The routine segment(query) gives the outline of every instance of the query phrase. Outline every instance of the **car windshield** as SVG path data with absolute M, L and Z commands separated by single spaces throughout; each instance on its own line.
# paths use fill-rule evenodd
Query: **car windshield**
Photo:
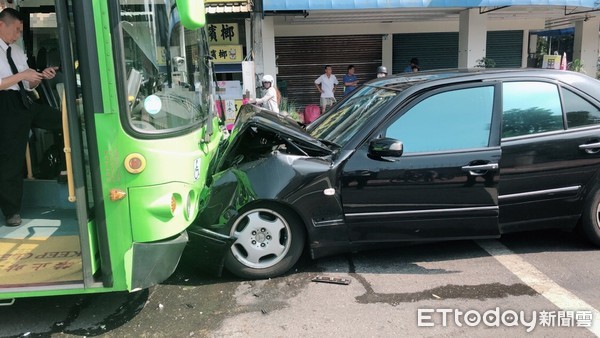
M 364 86 L 354 91 L 352 96 L 327 114 L 325 118 L 312 125 L 308 129 L 309 133 L 315 138 L 342 146 L 350 140 L 376 113 L 380 109 L 395 98 L 401 92 L 382 87 Z

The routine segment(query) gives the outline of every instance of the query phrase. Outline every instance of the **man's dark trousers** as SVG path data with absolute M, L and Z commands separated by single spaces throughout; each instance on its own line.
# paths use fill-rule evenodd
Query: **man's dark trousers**
M 28 110 L 24 105 L 20 93 L 16 90 L 5 90 L 0 92 L 0 207 L 5 216 L 9 217 L 16 213 L 20 213 L 23 193 L 23 185 L 25 154 L 31 128 L 33 127 L 51 130 L 60 130 L 62 126 L 60 111 L 45 105 L 34 102 Z

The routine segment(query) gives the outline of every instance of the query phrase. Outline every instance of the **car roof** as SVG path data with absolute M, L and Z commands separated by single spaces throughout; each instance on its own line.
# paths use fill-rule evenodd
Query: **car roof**
M 467 82 L 473 82 L 491 80 L 516 79 L 531 80 L 535 79 L 539 80 L 543 79 L 559 81 L 580 89 L 590 94 L 600 93 L 600 81 L 584 74 L 571 71 L 549 69 L 529 68 L 494 69 L 475 68 L 470 69 L 446 69 L 408 73 L 400 73 L 383 78 L 376 79 L 369 82 L 366 85 L 378 87 L 383 87 L 394 90 L 402 91 L 415 85 L 427 83 L 433 85 Z

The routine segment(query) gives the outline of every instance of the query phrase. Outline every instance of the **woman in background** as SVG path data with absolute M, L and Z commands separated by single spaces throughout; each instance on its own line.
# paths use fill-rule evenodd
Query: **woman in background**
M 266 91 L 265 95 L 261 98 L 257 99 L 251 99 L 249 103 L 254 103 L 259 104 L 268 109 L 274 112 L 279 113 L 279 106 L 281 95 L 280 93 L 274 85 L 274 78 L 270 75 L 264 75 L 262 79 L 262 86 Z

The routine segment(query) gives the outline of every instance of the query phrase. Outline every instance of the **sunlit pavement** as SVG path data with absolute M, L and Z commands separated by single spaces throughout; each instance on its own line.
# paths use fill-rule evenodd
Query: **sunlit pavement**
M 500 336 L 535 337 L 594 336 L 597 332 L 597 311 L 600 307 L 598 289 L 600 252 L 575 233 L 545 231 L 506 236 L 500 240 L 444 242 L 341 255 L 313 261 L 304 256 L 296 270 L 283 277 L 260 281 L 241 281 L 229 275 L 219 278 L 203 275 L 193 266 L 193 257 L 185 257 L 175 274 L 166 282 L 149 290 L 132 294 L 122 293 L 85 296 L 53 297 L 19 300 L 13 306 L 0 308 L 0 336 L 98 336 L 131 337 L 148 336 L 249 337 L 328 336 L 358 337 L 373 336 Z M 339 277 L 351 280 L 349 285 L 312 282 L 315 276 Z

